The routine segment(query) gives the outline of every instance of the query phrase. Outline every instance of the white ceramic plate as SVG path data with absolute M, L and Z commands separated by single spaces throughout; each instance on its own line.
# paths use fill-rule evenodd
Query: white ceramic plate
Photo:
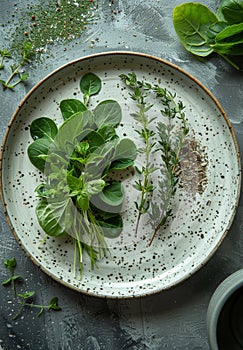
M 17 240 L 28 256 L 45 272 L 56 280 L 78 291 L 101 297 L 130 297 L 147 295 L 167 289 L 186 279 L 206 263 L 216 250 L 225 236 L 232 222 L 238 202 L 240 189 L 240 157 L 235 137 L 231 125 L 222 108 L 214 97 L 202 84 L 189 74 L 172 64 L 157 58 L 141 54 L 126 52 L 114 52 L 94 55 L 71 62 L 53 72 L 34 87 L 24 99 L 12 118 L 4 140 L 1 167 L 1 189 L 3 204 L 10 224 Z M 29 126 L 32 120 L 42 116 L 52 117 L 59 124 L 62 120 L 59 104 L 62 99 L 71 98 L 82 98 L 79 88 L 79 81 L 82 75 L 90 71 L 98 75 L 103 81 L 102 91 L 91 100 L 93 105 L 103 99 L 116 99 L 121 105 L 123 112 L 122 124 L 118 128 L 118 132 L 132 138 L 135 142 L 139 143 L 139 137 L 135 130 L 138 126 L 130 114 L 136 109 L 129 96 L 129 91 L 120 80 L 119 74 L 124 73 L 135 72 L 139 79 L 143 79 L 151 83 L 158 83 L 177 95 L 184 103 L 191 134 L 200 146 L 207 160 L 206 179 L 202 193 L 193 192 L 189 193 L 182 188 L 178 190 L 174 200 L 174 215 L 166 227 L 162 228 L 150 247 L 148 247 L 152 232 L 145 214 L 141 223 L 141 228 L 138 235 L 134 236 L 135 222 L 135 210 L 134 205 L 138 192 L 131 190 L 134 178 L 129 172 L 125 180 L 126 196 L 124 211 L 124 229 L 122 235 L 115 241 L 109 242 L 111 249 L 111 257 L 100 260 L 98 269 L 90 270 L 88 258 L 84 263 L 83 279 L 79 281 L 73 277 L 73 244 L 64 238 L 48 239 L 45 245 L 40 245 L 44 235 L 38 224 L 35 213 L 35 207 L 38 201 L 34 192 L 41 179 L 41 174 L 33 167 L 28 158 L 26 150 L 31 141 Z M 160 106 L 153 100 L 154 105 L 152 112 L 160 118 Z M 136 161 L 143 163 L 143 158 Z

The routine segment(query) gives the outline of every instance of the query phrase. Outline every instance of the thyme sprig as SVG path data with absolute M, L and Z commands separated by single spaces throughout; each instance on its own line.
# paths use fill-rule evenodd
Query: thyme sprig
M 3 286 L 12 285 L 12 287 L 14 298 L 17 298 L 18 302 L 21 306 L 17 313 L 14 315 L 13 319 L 16 319 L 21 313 L 25 306 L 30 307 L 38 308 L 39 310 L 38 317 L 41 317 L 45 309 L 48 310 L 52 310 L 59 311 L 62 309 L 61 308 L 58 304 L 58 298 L 56 297 L 52 298 L 47 305 L 41 305 L 33 303 L 32 300 L 31 300 L 35 293 L 34 291 L 27 292 L 23 293 L 17 293 L 16 287 L 16 283 L 15 282 L 20 279 L 23 280 L 21 276 L 13 274 L 17 265 L 16 259 L 15 258 L 11 258 L 4 261 L 4 266 L 8 269 L 10 273 L 10 277 L 1 282 Z
M 152 164 L 150 159 L 153 152 L 155 144 L 154 140 L 155 132 L 149 128 L 150 124 L 154 121 L 155 118 L 149 118 L 147 112 L 151 109 L 152 105 L 148 105 L 146 101 L 146 94 L 142 91 L 140 82 L 138 82 L 135 73 L 130 73 L 127 75 L 124 74 L 120 75 L 121 79 L 134 91 L 130 95 L 133 100 L 136 101 L 136 104 L 138 111 L 132 114 L 133 118 L 140 124 L 141 128 L 135 130 L 140 136 L 144 143 L 144 147 L 139 148 L 138 152 L 145 155 L 145 164 L 140 170 L 138 167 L 136 168 L 139 174 L 142 175 L 142 178 L 135 182 L 134 188 L 140 192 L 141 192 L 139 201 L 135 201 L 135 206 L 138 212 L 135 230 L 135 234 L 137 233 L 141 217 L 144 214 L 149 210 L 150 200 L 149 202 L 149 197 L 154 190 L 154 186 L 152 182 L 151 175 L 157 168 Z
M 23 82 L 27 79 L 29 75 L 28 74 L 23 72 L 23 66 L 30 62 L 30 59 L 33 54 L 33 50 L 32 45 L 30 42 L 24 42 L 21 48 L 20 53 L 21 58 L 19 63 L 14 63 L 14 64 L 10 66 L 11 72 L 7 80 L 0 80 L 0 82 L 2 85 L 4 90 L 8 89 L 13 90 L 19 83 Z M 2 62 L 5 57 L 12 58 L 11 53 L 10 53 L 5 50 L 1 50 L 1 52 Z M 3 63 L 2 64 L 1 62 L 0 68 L 2 69 L 4 68 Z M 11 85 L 11 83 L 15 77 L 17 77 L 17 81 L 16 79 Z
M 167 221 L 168 217 L 172 215 L 171 199 L 175 194 L 179 178 L 180 168 L 180 153 L 185 139 L 189 132 L 189 130 L 184 111 L 185 107 L 182 102 L 183 101 L 176 102 L 176 93 L 173 94 L 168 90 L 157 85 L 152 86 L 152 85 L 146 83 L 145 88 L 152 90 L 160 100 L 164 107 L 161 111 L 162 115 L 167 118 L 167 123 L 159 122 L 157 127 L 162 161 L 164 162 L 165 167 L 161 167 L 160 171 L 161 173 L 161 179 L 159 182 L 159 190 L 160 200 L 159 204 L 156 202 L 151 204 L 151 211 L 150 216 L 151 222 L 154 232 L 148 246 L 151 245 L 158 231 Z M 177 126 L 175 119 L 182 121 L 182 126 Z
M 134 72 L 127 75 L 123 74 L 120 77 L 125 81 L 126 85 L 131 87 L 134 91 L 131 96 L 133 100 L 136 100 L 139 111 L 136 115 L 136 121 L 144 120 L 148 123 L 143 125 L 143 129 L 140 133 L 145 142 L 145 146 L 141 151 L 145 156 L 145 165 L 141 170 L 143 177 L 143 185 L 141 181 L 136 184 L 138 189 L 142 192 L 140 206 L 135 203 L 139 212 L 138 223 L 143 213 L 148 212 L 153 230 L 153 234 L 149 244 L 151 245 L 158 231 L 167 221 L 168 217 L 172 215 L 171 199 L 175 194 L 179 179 L 180 167 L 180 161 L 179 156 L 185 139 L 189 131 L 184 111 L 185 107 L 181 101 L 176 102 L 176 94 L 156 84 L 153 85 L 145 81 L 139 81 Z M 162 116 L 166 118 L 165 124 L 161 120 L 157 125 L 158 146 L 154 149 L 155 143 L 150 140 L 155 136 L 154 132 L 149 133 L 148 126 L 155 118 L 150 118 L 145 114 L 152 106 L 147 107 L 144 100 L 146 96 L 145 92 L 149 92 L 155 95 L 160 101 L 163 107 L 161 111 Z M 150 177 L 151 173 L 157 169 L 149 160 L 149 156 L 153 152 L 160 152 L 163 165 L 160 169 L 161 179 L 158 183 L 158 192 L 160 200 L 156 202 L 151 201 L 151 203 L 147 202 L 147 198 L 144 192 L 147 194 L 146 189 L 153 191 L 155 189 Z M 182 122 L 178 125 L 175 120 Z
M 4 63 L 3 65 L 5 58 L 12 58 L 12 57 L 11 53 L 4 49 L 5 50 L 0 50 L 0 58 L 1 56 L 0 61 L 0 69 L 4 69 Z

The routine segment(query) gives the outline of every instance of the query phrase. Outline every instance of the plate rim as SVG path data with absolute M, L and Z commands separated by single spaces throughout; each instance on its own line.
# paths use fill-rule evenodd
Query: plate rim
M 52 71 L 45 76 L 33 86 L 20 102 L 7 125 L 4 135 L 0 151 L 0 198 L 2 205 L 5 218 L 17 242 L 28 258 L 47 275 L 57 282 L 70 289 L 86 295 L 99 298 L 122 299 L 129 299 L 139 297 L 144 297 L 154 295 L 173 288 L 185 281 L 203 267 L 213 256 L 225 238 L 233 222 L 239 203 L 241 192 L 241 181 L 242 177 L 241 164 L 241 159 L 239 147 L 233 126 L 228 116 L 224 110 L 221 104 L 209 89 L 199 80 L 193 75 L 175 64 L 154 55 L 132 51 L 125 51 L 106 51 L 83 56 L 65 63 Z M 30 96 L 44 83 L 50 78 L 59 72 L 74 64 L 90 59 L 94 59 L 102 57 L 113 56 L 119 56 L 119 55 L 140 57 L 153 60 L 161 63 L 181 73 L 191 80 L 203 90 L 210 98 L 217 107 L 226 123 L 232 139 L 235 148 L 238 168 L 237 194 L 235 200 L 234 206 L 228 224 L 218 242 L 207 256 L 206 259 L 187 275 L 179 279 L 171 285 L 167 287 L 163 287 L 149 292 L 143 292 L 139 295 L 135 294 L 121 295 L 110 295 L 83 290 L 76 286 L 71 285 L 54 275 L 47 269 L 40 264 L 27 250 L 22 243 L 17 234 L 12 223 L 4 200 L 3 179 L 3 170 L 2 166 L 4 156 L 5 148 L 11 128 L 21 109 Z

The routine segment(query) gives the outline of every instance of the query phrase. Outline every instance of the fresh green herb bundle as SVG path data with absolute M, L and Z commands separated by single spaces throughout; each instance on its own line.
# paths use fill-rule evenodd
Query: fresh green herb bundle
M 30 126 L 30 132 L 34 141 L 28 146 L 28 155 L 31 162 L 45 174 L 45 182 L 39 185 L 36 190 L 40 198 L 36 211 L 37 217 L 40 225 L 47 235 L 56 237 L 68 234 L 75 239 L 74 267 L 76 272 L 76 260 L 78 255 L 80 279 L 82 275 L 83 250 L 89 255 L 92 269 L 96 264 L 97 259 L 107 255 L 109 251 L 105 238 L 115 238 L 121 233 L 123 224 L 120 212 L 124 197 L 124 190 L 121 182 L 115 181 L 111 174 L 115 171 L 123 171 L 133 164 L 136 157 L 136 146 L 129 138 L 120 139 L 115 131 L 122 118 L 121 108 L 115 100 L 106 100 L 101 102 L 91 111 L 88 107 L 91 96 L 98 94 L 101 88 L 101 80 L 94 73 L 88 73 L 80 80 L 80 88 L 83 95 L 83 101 L 73 99 L 61 100 L 60 107 L 64 122 L 58 127 L 52 119 L 44 117 L 34 120 Z
M 144 81 L 139 81 L 134 72 L 127 75 L 123 74 L 119 76 L 133 91 L 131 98 L 137 102 L 138 112 L 132 115 L 142 126 L 142 130 L 136 130 L 144 141 L 145 147 L 138 150 L 145 155 L 145 165 L 141 169 L 137 169 L 142 178 L 135 183 L 135 188 L 141 192 L 140 201 L 135 203 L 138 213 L 136 229 L 137 231 L 139 223 L 142 214 L 149 213 L 150 223 L 154 231 L 151 239 L 149 245 L 151 245 L 158 231 L 166 222 L 168 218 L 172 213 L 171 203 L 171 199 L 175 194 L 179 177 L 180 159 L 180 153 L 185 139 L 189 132 L 184 111 L 185 107 L 181 101 L 176 102 L 176 94 L 173 94 L 168 90 L 157 85 L 153 85 Z M 161 111 L 162 116 L 166 118 L 165 122 L 161 121 L 157 122 L 157 128 L 156 132 L 148 128 L 149 124 L 156 120 L 156 117 L 149 118 L 146 114 L 152 106 L 146 106 L 145 99 L 146 95 L 145 92 L 154 94 L 163 107 Z M 159 168 L 161 175 L 161 180 L 159 180 L 157 188 L 155 187 L 152 175 L 158 168 L 151 161 L 151 155 L 156 152 L 160 156 L 163 165 Z M 159 201 L 148 200 L 148 195 L 156 190 L 159 195 Z
M 243 0 L 222 0 L 216 14 L 212 12 L 209 8 L 202 4 L 192 2 L 184 3 L 175 7 L 173 13 L 173 21 L 175 30 L 181 42 L 185 49 L 197 56 L 205 57 L 214 52 L 220 55 L 230 63 L 234 68 L 239 69 L 236 63 L 233 62 L 230 57 L 235 56 L 243 55 Z

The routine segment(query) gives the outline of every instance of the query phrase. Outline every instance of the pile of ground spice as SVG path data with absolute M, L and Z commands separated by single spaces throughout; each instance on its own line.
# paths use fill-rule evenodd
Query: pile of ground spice
M 195 195 L 196 193 L 203 194 L 204 190 L 207 183 L 207 178 L 206 174 L 208 161 L 207 160 L 207 156 L 205 151 L 199 144 L 196 140 L 192 139 L 193 140 L 186 140 L 181 150 L 180 155 L 180 179 L 179 186 L 183 188 L 187 192 Z
M 27 5 L 27 10 L 19 9 L 16 3 L 13 23 L 14 33 L 8 33 L 11 44 L 11 49 L 16 50 L 22 45 L 23 41 L 28 41 L 33 45 L 33 50 L 37 53 L 46 53 L 51 44 L 52 45 L 68 42 L 81 37 L 87 26 L 96 22 L 98 14 L 97 5 L 97 1 L 93 0 L 61 0 L 57 1 L 49 1 L 31 5 L 30 0 Z

